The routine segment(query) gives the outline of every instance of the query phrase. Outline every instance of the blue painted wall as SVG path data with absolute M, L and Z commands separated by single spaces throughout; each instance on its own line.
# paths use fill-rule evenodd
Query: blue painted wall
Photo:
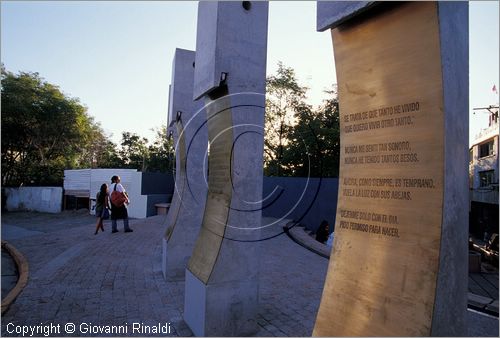
M 163 203 L 170 202 L 172 198 L 173 193 L 175 184 L 173 175 L 170 173 L 157 173 L 146 172 L 142 174 L 141 195 L 147 195 L 147 204 L 146 217 L 148 217 L 156 215 L 156 209 L 154 205 L 157 203 Z
M 263 186 L 263 206 L 262 215 L 268 217 L 281 217 L 293 219 L 305 225 L 307 229 L 315 231 L 319 226 L 322 220 L 327 220 L 330 225 L 330 230 L 334 228 L 337 203 L 338 183 L 338 178 L 325 178 L 321 179 L 317 178 L 279 177 L 264 177 Z
M 172 173 L 163 173 L 147 172 L 143 172 L 142 176 L 141 195 L 164 194 L 172 194 L 175 186 L 175 181 Z

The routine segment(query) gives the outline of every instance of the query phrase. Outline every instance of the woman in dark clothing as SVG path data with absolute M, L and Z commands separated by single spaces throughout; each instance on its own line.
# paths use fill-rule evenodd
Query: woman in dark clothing
M 96 195 L 96 200 L 95 213 L 97 218 L 97 222 L 96 226 L 95 235 L 97 235 L 99 229 L 101 229 L 101 231 L 104 231 L 103 224 L 104 216 L 109 205 L 108 188 L 107 184 L 102 184 L 100 188 L 100 190 Z M 108 210 L 108 214 L 109 216 L 109 212 Z
M 329 232 L 329 225 L 327 221 L 325 220 L 323 220 L 320 225 L 317 231 L 316 232 L 316 240 L 322 243 L 324 243 L 328 240 Z

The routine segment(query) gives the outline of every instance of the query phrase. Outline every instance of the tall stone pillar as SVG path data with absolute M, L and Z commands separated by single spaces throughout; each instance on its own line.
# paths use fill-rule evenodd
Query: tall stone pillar
M 202 109 L 202 103 L 193 101 L 193 87 L 195 64 L 195 52 L 177 48 L 174 57 L 172 71 L 172 83 L 170 87 L 168 123 L 173 134 L 176 153 L 176 177 L 174 193 L 167 217 L 167 227 L 163 243 L 163 251 L 162 264 L 164 276 L 167 280 L 184 280 L 185 270 L 201 226 L 207 194 L 206 176 L 207 164 L 206 158 L 208 142 L 206 123 L 206 115 Z
M 198 14 L 196 65 L 194 87 L 194 98 L 204 102 L 207 119 L 209 142 L 209 165 L 208 194 L 202 227 L 186 272 L 184 319 L 196 336 L 246 336 L 257 331 L 256 317 L 258 308 L 258 279 L 259 259 L 258 240 L 260 236 L 263 154 L 263 132 L 264 122 L 268 4 L 264 2 L 199 2 Z
M 468 8 L 467 2 L 407 2 L 403 3 L 353 2 L 318 2 L 318 30 L 331 29 L 338 83 L 341 125 L 341 159 L 335 240 L 313 336 L 425 336 L 434 335 L 457 336 L 466 334 L 468 206 Z

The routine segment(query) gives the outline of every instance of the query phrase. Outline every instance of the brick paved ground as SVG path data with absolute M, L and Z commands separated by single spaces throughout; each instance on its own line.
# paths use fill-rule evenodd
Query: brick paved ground
M 14 261 L 10 256 L 8 252 L 2 246 L 1 257 L 2 261 L 1 270 L 1 298 L 4 299 L 7 295 L 15 286 L 17 282 L 18 278 L 18 273 L 16 265 Z
M 50 217 L 38 216 L 43 222 L 52 222 L 47 227 L 40 223 L 35 227 L 34 215 L 25 218 L 17 229 L 12 225 L 16 215 L 2 216 L 2 238 L 6 239 L 25 255 L 30 265 L 30 279 L 28 285 L 2 318 L 2 336 L 13 336 L 5 330 L 10 322 L 19 325 L 61 324 L 60 336 L 66 335 L 62 329 L 65 323 L 91 323 L 95 325 L 123 325 L 137 322 L 152 326 L 161 323 L 171 323 L 171 335 L 190 336 L 191 332 L 182 319 L 184 292 L 184 281 L 166 283 L 161 274 L 161 240 L 165 226 L 165 216 L 157 216 L 142 220 L 131 220 L 132 233 L 123 233 L 123 224 L 119 221 L 119 233 L 111 234 L 109 220 L 105 225 L 105 232 L 94 235 L 94 218 L 87 215 L 70 214 L 70 222 L 58 218 L 53 222 Z M 261 328 L 256 336 L 310 336 L 319 304 L 328 261 L 294 243 L 287 237 L 283 235 L 261 243 L 260 307 L 258 321 Z M 472 336 L 481 335 L 498 336 L 498 320 L 470 313 L 468 318 L 471 328 L 469 332 Z M 281 232 L 281 223 L 263 230 L 263 238 Z M 133 335 L 130 326 L 128 332 L 118 336 Z M 90 336 L 105 336 L 106 334 L 94 333 Z M 154 336 L 143 333 L 137 336 Z
M 98 325 L 123 325 L 127 323 L 140 322 L 150 325 L 171 322 L 172 335 L 191 336 L 191 332 L 182 319 L 184 292 L 184 281 L 166 283 L 161 274 L 161 239 L 165 226 L 165 216 L 157 216 L 142 220 L 131 220 L 132 233 L 124 233 L 119 221 L 119 233 L 111 235 L 109 221 L 105 226 L 105 233 L 93 234 L 93 218 L 85 218 L 87 225 L 78 225 L 79 221 L 72 220 L 73 225 L 62 229 L 52 224 L 42 231 L 27 220 L 26 215 L 19 214 L 29 231 L 10 231 L 12 237 L 9 241 L 25 255 L 30 265 L 30 279 L 28 285 L 2 319 L 2 336 L 11 335 L 5 330 L 8 323 L 19 325 L 37 325 L 41 323 L 65 324 L 71 322 L 78 324 L 83 322 Z M 259 336 L 303 336 L 311 334 L 326 272 L 327 260 L 299 247 L 283 235 L 260 243 L 263 251 L 260 293 Z M 264 237 L 281 231 L 281 224 L 263 231 Z M 46 222 L 45 215 L 36 215 Z

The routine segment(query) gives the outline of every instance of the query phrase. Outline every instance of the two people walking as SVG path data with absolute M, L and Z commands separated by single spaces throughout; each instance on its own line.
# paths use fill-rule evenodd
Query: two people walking
M 129 226 L 127 205 L 130 203 L 127 192 L 121 183 L 121 178 L 115 175 L 111 179 L 111 187 L 110 185 L 111 195 L 109 192 L 107 184 L 103 184 L 96 196 L 96 213 L 97 221 L 95 234 L 97 234 L 99 229 L 104 232 L 103 224 L 103 220 L 109 218 L 109 209 L 111 209 L 112 233 L 118 232 L 117 225 L 117 220 L 123 219 L 124 225 L 124 232 L 134 232 Z

